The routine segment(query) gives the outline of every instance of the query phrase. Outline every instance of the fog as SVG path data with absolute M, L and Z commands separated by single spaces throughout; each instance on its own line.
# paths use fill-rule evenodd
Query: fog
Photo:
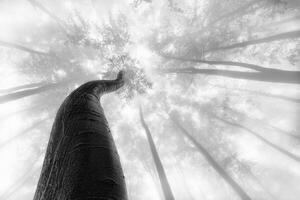
M 0 192 L 0 200 L 32 200 L 36 189 L 54 118 L 59 107 L 68 94 L 87 81 L 101 79 L 114 79 L 120 70 L 125 70 L 125 86 L 117 91 L 103 96 L 101 102 L 119 153 L 130 200 L 164 200 L 166 193 L 162 188 L 162 181 L 149 142 L 148 128 L 172 194 L 176 200 L 235 200 L 242 199 L 265 200 L 300 200 L 300 120 L 300 0 L 230 0 L 226 1 L 210 0 L 58 0 L 0 0 Z

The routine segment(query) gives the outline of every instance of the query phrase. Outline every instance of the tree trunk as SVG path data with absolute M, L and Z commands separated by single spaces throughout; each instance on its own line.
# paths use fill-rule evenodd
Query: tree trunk
M 198 74 L 213 75 L 217 76 L 228 77 L 236 79 L 251 80 L 266 82 L 282 83 L 295 84 L 300 84 L 300 71 L 290 71 L 274 70 L 270 71 L 252 72 L 235 71 L 231 70 L 208 69 L 201 69 L 190 67 L 192 68 L 175 68 L 159 70 L 164 73 L 171 73 Z
M 7 48 L 12 48 L 23 51 L 33 54 L 35 54 L 45 56 L 49 56 L 51 55 L 47 52 L 44 52 L 31 49 L 27 47 L 17 44 L 9 42 L 1 41 L 0 42 L 0 46 L 9 47 Z
M 82 85 L 71 93 L 65 100 L 60 107 L 57 113 L 52 129 L 41 174 L 35 195 L 33 200 L 51 200 L 55 199 L 64 200 L 95 199 L 102 200 L 106 199 L 123 200 L 127 200 L 127 195 L 124 177 L 119 158 L 103 109 L 99 102 L 101 96 L 105 93 L 114 91 L 123 86 L 124 82 L 123 77 L 123 72 L 120 72 L 116 80 L 101 80 L 91 81 Z
M 239 184 L 234 181 L 230 176 L 214 159 L 205 148 L 190 135 L 186 129 L 181 126 L 175 117 L 171 116 L 170 117 L 174 123 L 175 124 L 176 124 L 181 131 L 181 133 L 189 139 L 199 151 L 206 159 L 217 172 L 232 188 L 241 199 L 246 200 L 251 200 L 251 199 L 248 195 L 239 185 Z
M 287 156 L 295 161 L 300 162 L 300 157 L 287 151 L 280 147 L 274 144 L 263 137 L 256 133 L 250 129 L 242 125 L 238 124 L 234 122 L 231 122 L 227 120 L 221 118 L 217 116 L 214 117 L 224 123 L 228 124 L 232 126 L 234 126 L 246 131 L 257 138 L 258 139 L 269 146 L 278 151 Z
M 63 86 L 71 82 L 69 79 L 68 81 L 64 81 L 56 83 L 49 83 L 36 88 L 33 88 L 20 91 L 15 92 L 0 96 L 0 104 L 5 103 L 11 101 L 17 100 L 22 98 L 37 94 L 57 88 L 61 86 Z
M 165 200 L 172 200 L 176 199 L 174 197 L 170 186 L 166 175 L 162 164 L 160 159 L 156 148 L 153 140 L 149 129 L 145 121 L 143 115 L 141 107 L 140 109 L 140 119 L 143 127 L 146 133 L 149 144 L 153 158 L 155 164 L 159 177 L 162 189 L 164 194 Z
M 41 82 L 37 83 L 34 83 L 22 85 L 17 86 L 8 88 L 0 89 L 0 93 L 10 93 L 15 92 L 19 90 L 29 89 L 39 87 L 44 85 L 45 84 L 47 83 L 45 82 Z
M 252 45 L 264 43 L 281 40 L 288 39 L 300 38 L 300 30 L 296 30 L 298 31 L 293 31 L 279 34 L 263 38 L 237 43 L 226 46 L 224 46 L 208 49 L 204 51 L 206 53 L 218 51 L 223 50 L 238 48 L 244 47 Z
M 178 57 L 161 53 L 160 54 L 160 55 L 166 58 L 171 59 L 183 61 L 188 62 L 202 63 L 210 65 L 219 65 L 232 66 L 236 66 L 240 67 L 254 70 L 260 72 L 291 72 L 291 71 L 276 69 L 272 68 L 268 68 L 253 64 L 245 63 L 241 62 L 225 61 L 210 61 L 198 59 L 188 58 Z
M 264 92 L 251 90 L 238 88 L 230 88 L 223 86 L 220 85 L 208 84 L 214 87 L 225 89 L 225 90 L 236 91 L 246 92 L 252 95 L 256 95 L 265 97 L 277 99 L 291 102 L 296 103 L 300 103 L 300 99 L 286 96 L 276 94 L 266 93 Z

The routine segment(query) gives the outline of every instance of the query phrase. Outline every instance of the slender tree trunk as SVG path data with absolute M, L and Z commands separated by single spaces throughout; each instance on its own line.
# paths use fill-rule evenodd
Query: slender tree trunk
M 282 83 L 295 84 L 300 84 L 300 71 L 284 71 L 276 70 L 272 71 L 250 72 L 236 71 L 230 70 L 208 69 L 201 69 L 190 67 L 192 68 L 175 68 L 159 70 L 164 73 L 174 73 L 181 74 L 179 73 L 188 74 L 199 74 L 212 75 L 226 77 L 232 78 L 236 79 L 251 80 L 266 82 Z
M 274 94 L 251 90 L 238 88 L 230 88 L 223 86 L 220 85 L 208 84 L 214 87 L 220 88 L 232 91 L 237 91 L 246 92 L 252 95 L 257 95 L 261 96 L 266 97 L 277 99 L 291 102 L 296 103 L 300 103 L 300 99 L 286 96 Z
M 171 59 L 187 62 L 204 63 L 204 64 L 213 65 L 217 65 L 232 66 L 236 66 L 240 67 L 254 70 L 260 72 L 271 72 L 269 73 L 276 72 L 291 72 L 291 71 L 276 69 L 272 68 L 268 68 L 253 64 L 245 63 L 241 62 L 225 61 L 210 61 L 198 59 L 188 58 L 178 57 L 160 53 L 160 55 L 166 58 Z
M 52 89 L 58 88 L 62 86 L 64 86 L 70 82 L 71 82 L 69 79 L 68 81 L 64 81 L 56 83 L 49 83 L 36 88 L 33 88 L 24 90 L 11 93 L 0 96 L 0 104 L 16 100 L 26 97 L 41 93 L 48 91 Z
M 246 200 L 251 200 L 250 196 L 239 186 L 239 184 L 234 181 L 230 176 L 214 159 L 205 148 L 190 135 L 186 129 L 181 126 L 175 117 L 171 116 L 170 117 L 174 123 L 175 124 L 176 124 L 181 131 L 181 133 L 189 139 L 195 146 L 199 151 L 206 159 L 217 172 L 232 188 L 241 199 Z
M 17 44 L 9 42 L 1 41 L 0 42 L 0 46 L 2 46 L 15 49 L 27 52 L 33 54 L 35 54 L 45 56 L 49 56 L 51 55 L 47 52 L 44 52 L 31 49 L 27 47 Z
M 231 122 L 227 120 L 223 119 L 219 117 L 215 116 L 216 118 L 224 123 L 229 124 L 229 125 L 237 127 L 248 132 L 249 133 L 253 136 L 254 136 L 261 141 L 274 149 L 289 157 L 290 158 L 295 161 L 300 162 L 300 157 L 296 155 L 291 153 L 284 149 L 278 146 L 267 140 L 263 137 L 256 133 L 250 129 L 242 125 L 238 124 L 234 122 Z
M 226 46 L 224 46 L 208 49 L 204 51 L 206 53 L 218 51 L 244 47 L 252 45 L 264 43 L 281 40 L 288 39 L 292 39 L 299 38 L 300 36 L 300 30 L 295 30 L 297 31 L 293 31 L 279 34 L 263 38 L 237 43 Z
M 159 177 L 161 184 L 162 189 L 164 194 L 165 200 L 172 200 L 176 199 L 174 197 L 170 186 L 166 175 L 162 164 L 160 159 L 156 148 L 153 140 L 149 129 L 145 121 L 143 115 L 141 107 L 140 109 L 140 119 L 143 127 L 146 133 L 149 144 L 154 161 Z
M 86 200 L 90 199 L 99 200 L 109 199 L 120 200 L 127 200 L 127 195 L 124 177 L 119 158 L 103 109 L 99 102 L 100 97 L 105 93 L 114 91 L 123 86 L 124 82 L 122 72 L 120 72 L 116 80 L 99 80 L 87 82 L 75 90 L 65 99 L 57 113 L 52 129 L 41 174 L 35 195 L 33 200 L 51 200 L 55 199 L 64 200 Z
M 34 83 L 22 85 L 17 86 L 8 88 L 0 89 L 0 93 L 11 93 L 15 92 L 19 90 L 29 89 L 33 88 L 40 87 L 46 84 L 46 82 L 40 82 L 38 83 Z

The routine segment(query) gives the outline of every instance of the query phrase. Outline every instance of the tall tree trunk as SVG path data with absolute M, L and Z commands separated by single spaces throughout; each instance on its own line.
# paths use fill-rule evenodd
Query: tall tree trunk
M 192 137 L 184 127 L 180 125 L 180 124 L 174 116 L 170 116 L 170 117 L 174 123 L 175 124 L 176 124 L 181 131 L 181 133 L 189 139 L 195 146 L 206 159 L 217 172 L 232 188 L 241 199 L 246 200 L 251 200 L 250 196 L 239 186 L 239 184 L 234 181 L 230 176 L 214 159 L 204 147 Z
M 282 100 L 291 102 L 296 103 L 300 103 L 300 99 L 286 96 L 276 94 L 266 93 L 264 92 L 251 90 L 247 89 L 235 88 L 231 88 L 220 85 L 208 84 L 214 87 L 225 89 L 225 90 L 236 91 L 246 92 L 252 95 L 256 95 L 266 97 Z
M 32 88 L 24 90 L 11 93 L 0 96 L 0 104 L 20 99 L 26 97 L 41 93 L 48 91 L 52 89 L 58 88 L 62 86 L 64 86 L 70 82 L 72 81 L 70 80 L 66 81 L 65 81 L 54 83 L 49 83 L 36 88 Z
M 45 84 L 47 83 L 45 82 L 41 82 L 37 83 L 34 83 L 22 85 L 17 86 L 8 88 L 0 89 L 0 93 L 11 93 L 15 92 L 19 90 L 29 89 L 39 87 L 44 85 Z
M 160 53 L 160 55 L 166 58 L 171 59 L 188 62 L 202 63 L 210 65 L 219 65 L 232 66 L 236 66 L 248 69 L 251 69 L 260 72 L 291 72 L 291 71 L 276 69 L 272 68 L 268 68 L 253 64 L 245 63 L 241 62 L 225 61 L 210 61 L 198 59 L 188 58 L 179 57 Z
M 87 82 L 75 90 L 67 97 L 58 110 L 52 129 L 41 174 L 35 195 L 33 200 L 50 200 L 57 199 L 61 200 L 96 199 L 101 200 L 106 199 L 123 200 L 127 200 L 127 195 L 124 177 L 119 158 L 103 109 L 99 102 L 100 98 L 104 93 L 113 92 L 124 85 L 123 72 L 120 72 L 116 80 L 99 80 Z
M 300 84 L 300 71 L 288 71 L 274 70 L 270 71 L 252 72 L 235 71 L 231 70 L 211 69 L 200 69 L 191 67 L 189 68 L 173 68 L 160 70 L 160 72 L 165 73 L 174 73 L 181 74 L 179 73 L 188 74 L 198 74 L 213 75 L 217 76 L 228 77 L 236 79 L 251 80 L 266 82 L 283 83 L 296 84 Z
M 223 46 L 214 48 L 208 49 L 204 51 L 206 53 L 218 51 L 223 50 L 238 48 L 244 47 L 252 45 L 264 43 L 281 40 L 288 39 L 292 39 L 299 38 L 300 36 L 300 30 L 295 30 L 297 31 L 293 31 L 279 34 L 271 36 L 258 39 L 251 40 L 233 44 L 227 46 Z
M 162 164 L 160 159 L 156 148 L 153 140 L 149 129 L 144 119 L 142 110 L 140 107 L 140 119 L 143 127 L 146 133 L 149 144 L 153 158 L 155 164 L 159 177 L 162 189 L 164 194 L 165 200 L 172 200 L 176 199 L 174 197 L 166 175 Z
M 290 158 L 295 161 L 300 162 L 300 157 L 296 155 L 291 153 L 284 149 L 274 144 L 263 137 L 256 133 L 250 129 L 242 125 L 238 124 L 237 123 L 226 120 L 217 116 L 215 116 L 216 118 L 224 123 L 228 124 L 232 126 L 234 126 L 246 131 L 252 135 L 253 136 L 254 136 L 261 141 L 274 149 L 289 157 Z
M 51 55 L 47 52 L 44 52 L 31 49 L 27 47 L 17 44 L 9 42 L 1 41 L 0 42 L 0 46 L 9 47 L 7 48 L 12 48 L 23 51 L 33 54 L 35 54 L 45 56 L 49 56 Z

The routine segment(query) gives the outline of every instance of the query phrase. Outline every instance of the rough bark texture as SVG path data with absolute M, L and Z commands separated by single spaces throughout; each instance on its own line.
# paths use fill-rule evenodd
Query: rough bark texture
M 176 199 L 174 197 L 168 181 L 162 164 L 160 159 L 156 148 L 153 140 L 149 129 L 143 117 L 142 109 L 140 107 L 140 119 L 143 127 L 146 133 L 149 144 L 153 158 L 155 164 L 159 177 L 163 193 L 164 193 L 165 200 L 172 200 Z
M 99 102 L 101 95 L 107 92 L 111 92 L 123 86 L 124 83 L 121 72 L 116 80 L 104 80 L 92 81 L 84 84 L 70 94 L 65 100 L 59 109 L 53 125 L 43 166 L 40 178 L 34 198 L 34 200 L 86 200 L 90 199 L 97 200 L 127 200 L 127 195 L 124 178 L 118 154 L 106 119 L 102 108 Z
M 189 139 L 195 146 L 206 159 L 217 172 L 232 188 L 242 200 L 251 200 L 250 196 L 239 186 L 239 184 L 234 181 L 229 175 L 214 159 L 199 142 L 198 142 L 189 134 L 187 130 L 180 125 L 176 118 L 177 117 L 170 116 L 170 117 L 175 124 L 176 124 L 181 131 L 181 133 Z

